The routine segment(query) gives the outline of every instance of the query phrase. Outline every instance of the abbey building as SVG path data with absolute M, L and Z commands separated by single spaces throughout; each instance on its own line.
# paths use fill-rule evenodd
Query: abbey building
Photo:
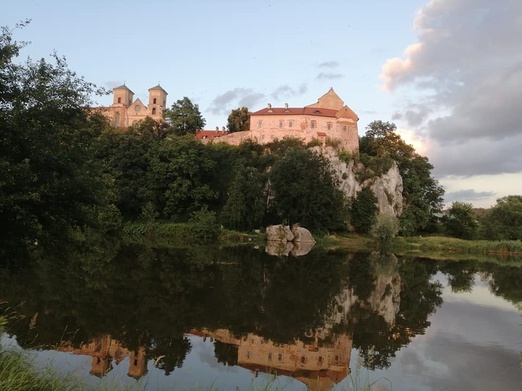
M 163 111 L 166 107 L 166 101 L 168 93 L 159 85 L 153 87 L 149 89 L 149 94 L 147 106 L 138 98 L 134 100 L 134 93 L 124 84 L 113 89 L 113 102 L 112 106 L 104 108 L 104 113 L 108 118 L 112 126 L 119 128 L 126 128 L 132 125 L 136 122 L 144 119 L 148 116 L 158 121 L 163 119 Z
M 320 97 L 316 103 L 302 107 L 289 107 L 287 103 L 282 107 L 273 107 L 269 104 L 263 109 L 250 113 L 250 129 L 245 131 L 231 133 L 226 135 L 221 135 L 217 141 L 237 145 L 246 140 L 251 140 L 261 144 L 269 143 L 277 139 L 281 140 L 286 137 L 298 138 L 307 143 L 315 139 L 324 144 L 328 141 L 336 142 L 345 150 L 349 152 L 357 152 L 359 147 L 357 122 L 359 118 L 331 88 L 327 93 Z

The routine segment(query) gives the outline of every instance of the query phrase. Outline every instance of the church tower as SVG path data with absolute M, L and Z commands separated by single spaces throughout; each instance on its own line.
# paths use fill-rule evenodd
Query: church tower
M 158 85 L 149 89 L 149 94 L 148 111 L 151 116 L 155 119 L 157 117 L 161 118 L 163 111 L 166 107 L 167 92 L 158 84 Z
M 133 98 L 134 93 L 124 84 L 120 86 L 113 89 L 113 97 L 114 95 L 113 105 L 122 105 L 126 107 L 128 107 L 132 104 Z

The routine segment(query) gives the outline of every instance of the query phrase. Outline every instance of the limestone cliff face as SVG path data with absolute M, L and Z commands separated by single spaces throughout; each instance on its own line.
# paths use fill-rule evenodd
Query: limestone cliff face
M 364 187 L 369 186 L 377 197 L 379 210 L 381 214 L 388 214 L 398 216 L 402 213 L 403 207 L 403 182 L 396 164 L 394 163 L 388 171 L 382 175 L 359 182 L 357 178 L 357 172 L 361 171 L 363 167 L 361 163 L 355 163 L 354 159 L 347 163 L 340 159 L 337 151 L 331 147 L 316 147 L 313 149 L 327 157 L 331 164 L 340 181 L 340 187 L 347 197 L 351 198 L 356 197 L 357 193 Z

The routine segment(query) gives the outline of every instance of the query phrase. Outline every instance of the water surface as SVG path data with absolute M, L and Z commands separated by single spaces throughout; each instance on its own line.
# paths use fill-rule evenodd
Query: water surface
M 258 249 L 201 247 L 173 248 L 118 244 L 111 246 L 83 248 L 55 254 L 42 251 L 23 264 L 0 270 L 0 298 L 6 301 L 3 311 L 11 315 L 7 333 L 2 340 L 3 345 L 13 344 L 27 350 L 41 369 L 50 365 L 59 371 L 71 373 L 91 385 L 127 386 L 150 390 L 208 388 L 213 386 L 223 390 L 254 389 L 271 384 L 284 390 L 328 389 L 349 390 L 351 385 L 363 386 L 375 381 L 384 389 L 405 390 L 522 390 L 521 349 L 521 315 L 516 306 L 522 299 L 522 269 L 517 263 L 440 261 L 318 250 L 301 257 L 274 257 Z

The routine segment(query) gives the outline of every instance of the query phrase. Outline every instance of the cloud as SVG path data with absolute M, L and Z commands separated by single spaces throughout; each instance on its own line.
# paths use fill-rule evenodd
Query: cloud
M 319 67 L 334 68 L 339 66 L 340 64 L 336 61 L 325 61 L 327 62 L 322 62 L 322 63 L 317 66 Z
M 466 190 L 461 190 L 445 194 L 444 198 L 446 203 L 451 203 L 456 201 L 461 202 L 469 202 L 481 200 L 493 197 L 497 194 L 493 192 L 478 192 L 472 189 L 464 189 Z
M 414 28 L 419 40 L 407 47 L 402 58 L 391 58 L 382 66 L 381 75 L 384 89 L 398 94 L 405 93 L 416 95 L 393 115 L 394 120 L 403 121 L 423 132 L 433 141 L 434 150 L 430 152 L 430 158 L 440 175 L 472 175 L 522 172 L 522 161 L 520 150 L 522 146 L 522 111 L 519 106 L 522 99 L 522 55 L 520 40 L 522 33 L 522 2 L 518 0 L 502 0 L 501 4 L 487 0 L 432 0 L 418 12 L 414 22 Z
M 462 176 L 485 175 L 492 175 L 504 173 L 515 173 L 522 172 L 522 154 L 520 153 L 522 144 L 522 134 L 508 139 L 489 140 L 481 138 L 473 139 L 473 138 L 454 144 L 442 145 L 431 142 L 429 156 L 430 161 L 434 166 L 434 174 L 438 177 L 451 175 Z M 455 138 L 460 139 L 458 135 Z
M 340 74 L 321 72 L 316 76 L 317 81 L 318 80 L 333 80 L 342 78 L 345 75 Z
M 265 95 L 254 91 L 254 90 L 246 88 L 235 88 L 217 96 L 212 101 L 209 109 L 214 114 L 228 114 L 233 108 L 240 107 L 247 107 L 249 108 L 256 105 L 259 101 L 265 97 Z
M 288 85 L 282 85 L 277 88 L 271 95 L 274 99 L 288 98 L 296 96 L 302 95 L 308 91 L 307 85 L 304 83 L 297 87 L 298 88 L 293 88 Z

